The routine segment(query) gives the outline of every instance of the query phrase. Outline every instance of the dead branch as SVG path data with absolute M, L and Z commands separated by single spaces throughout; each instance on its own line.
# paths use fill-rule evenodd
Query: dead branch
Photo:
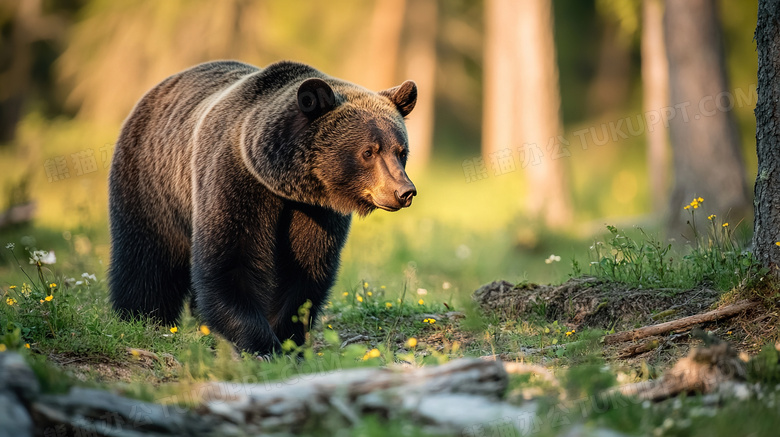
M 758 302 L 752 302 L 744 301 L 705 313 L 687 317 L 659 324 L 644 327 L 629 331 L 607 335 L 604 339 L 605 344 L 612 344 L 636 340 L 652 336 L 661 335 L 671 331 L 678 330 L 694 325 L 718 320 L 734 316 L 742 312 L 760 305 Z

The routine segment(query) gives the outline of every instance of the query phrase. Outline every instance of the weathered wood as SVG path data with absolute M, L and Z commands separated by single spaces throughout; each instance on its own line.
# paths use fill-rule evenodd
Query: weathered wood
M 706 393 L 713 392 L 718 386 L 727 381 L 738 380 L 744 380 L 746 373 L 746 365 L 739 357 L 737 352 L 726 342 L 721 342 L 704 348 L 694 348 L 687 357 L 680 360 L 658 380 L 625 385 L 616 389 L 625 395 L 634 396 L 644 400 L 659 401 L 683 393 L 690 393 L 697 392 Z
M 13 353 L 0 353 L 0 436 L 24 437 L 33 435 L 33 422 L 24 405 L 37 396 L 40 390 L 38 382 L 33 372 L 20 355 Z
M 746 302 L 744 301 L 705 313 L 687 317 L 655 325 L 644 327 L 629 331 L 607 335 L 604 339 L 605 344 L 613 344 L 628 341 L 636 340 L 652 336 L 664 334 L 668 332 L 685 328 L 697 324 L 714 321 L 734 316 L 742 312 L 760 305 L 758 302 Z
M 652 338 L 648 340 L 639 344 L 629 346 L 620 351 L 617 356 L 621 359 L 624 359 L 647 352 L 655 349 L 659 347 L 661 343 L 659 338 Z
M 103 390 L 72 388 L 67 394 L 41 395 L 32 372 L 19 355 L 0 352 L 0 436 L 63 435 L 89 435 L 115 437 L 138 437 L 146 435 L 230 436 L 317 431 L 321 434 L 359 423 L 361 417 L 371 413 L 390 420 L 401 417 L 408 418 L 432 431 L 469 435 L 482 433 L 486 428 L 494 427 L 526 435 L 538 424 L 537 403 L 529 402 L 520 407 L 500 401 L 508 385 L 506 365 L 514 372 L 531 372 L 555 382 L 551 374 L 543 367 L 474 359 L 460 359 L 438 366 L 411 368 L 362 368 L 303 375 L 284 381 L 269 381 L 261 384 L 215 383 L 198 384 L 184 397 L 169 396 L 159 404 L 130 399 Z M 178 406 L 181 402 L 200 404 L 194 409 Z
M 499 418 L 498 412 L 505 414 L 520 414 L 528 411 L 497 402 L 509 383 L 502 362 L 473 359 L 461 359 L 439 366 L 406 369 L 392 368 L 378 368 L 355 369 L 317 375 L 305 375 L 286 381 L 255 384 L 210 383 L 199 386 L 194 390 L 202 395 L 200 413 L 218 417 L 248 432 L 300 431 L 314 423 L 340 421 L 346 425 L 362 414 L 371 413 L 390 418 L 402 415 L 423 416 L 426 422 L 444 428 L 451 429 Z M 486 417 L 486 411 L 497 412 Z M 457 421 L 448 423 L 455 416 Z M 431 399 L 439 400 L 432 404 Z

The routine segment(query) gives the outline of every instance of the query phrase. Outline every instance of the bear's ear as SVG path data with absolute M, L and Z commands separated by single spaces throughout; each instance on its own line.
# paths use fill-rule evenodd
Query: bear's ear
M 311 78 L 304 81 L 298 89 L 297 96 L 298 108 L 305 114 L 309 120 L 313 120 L 330 111 L 336 106 L 336 100 L 335 95 L 332 89 L 324 80 L 317 78 Z
M 388 98 L 393 102 L 403 117 L 405 117 L 414 109 L 417 98 L 417 88 L 415 82 L 408 80 L 403 83 L 403 84 L 386 90 L 380 91 L 379 94 Z

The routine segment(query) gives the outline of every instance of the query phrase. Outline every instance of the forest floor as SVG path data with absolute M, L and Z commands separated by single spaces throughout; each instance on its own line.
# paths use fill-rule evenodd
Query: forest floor
M 325 374 L 357 368 L 424 368 L 470 357 L 529 366 L 530 371 L 512 372 L 501 402 L 511 406 L 537 405 L 538 425 L 525 431 L 493 421 L 466 429 L 431 428 L 431 423 L 412 416 L 392 417 L 368 413 L 318 428 L 304 428 L 309 435 L 535 435 L 548 436 L 581 435 L 775 435 L 780 426 L 780 317 L 778 284 L 753 262 L 750 254 L 728 241 L 698 245 L 673 262 L 664 246 L 611 230 L 611 237 L 602 244 L 607 247 L 585 275 L 575 263 L 568 282 L 552 285 L 497 280 L 469 293 L 468 298 L 450 302 L 423 289 L 390 289 L 365 282 L 350 290 L 334 290 L 322 314 L 310 330 L 306 346 L 287 345 L 289 354 L 267 361 L 240 354 L 187 312 L 176 327 L 160 327 L 143 321 L 125 322 L 116 318 L 106 304 L 106 284 L 87 273 L 76 279 L 53 274 L 42 253 L 28 254 L 10 244 L 10 264 L 24 271 L 24 280 L 4 286 L 0 314 L 0 349 L 18 351 L 32 366 L 44 393 L 62 393 L 73 387 L 102 388 L 134 399 L 196 407 L 196 400 L 177 397 L 197 384 L 219 381 L 258 382 L 303 387 L 311 374 Z M 705 381 L 657 396 L 651 393 L 627 395 L 632 401 L 598 403 L 599 395 L 639 382 L 662 381 L 686 360 L 696 361 L 696 353 L 707 369 L 720 369 L 726 360 L 737 370 L 711 384 Z M 719 388 L 726 379 L 740 385 L 725 391 Z M 302 306 L 299 320 L 308 320 L 308 309 Z M 705 352 L 723 345 L 724 354 Z

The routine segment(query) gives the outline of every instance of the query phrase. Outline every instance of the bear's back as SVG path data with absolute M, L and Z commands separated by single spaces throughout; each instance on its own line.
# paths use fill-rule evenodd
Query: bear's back
M 153 228 L 165 228 L 171 236 L 171 243 L 184 249 L 189 243 L 191 228 L 192 201 L 191 186 L 191 143 L 199 112 L 208 101 L 241 78 L 260 70 L 256 67 L 232 61 L 218 61 L 199 65 L 169 77 L 150 90 L 137 104 L 124 123 L 114 151 L 109 184 L 111 202 L 125 204 L 121 210 L 139 219 L 146 219 Z M 121 209 L 111 207 L 112 212 Z

